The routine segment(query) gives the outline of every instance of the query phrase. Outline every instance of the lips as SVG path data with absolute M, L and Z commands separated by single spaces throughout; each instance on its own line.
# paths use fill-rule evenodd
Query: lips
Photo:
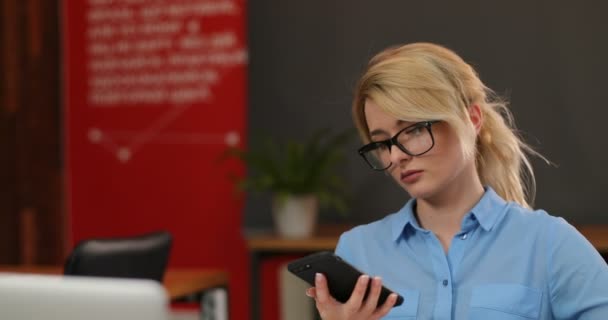
M 412 183 L 416 181 L 421 177 L 423 170 L 408 170 L 406 171 L 401 173 L 401 181 L 405 183 Z

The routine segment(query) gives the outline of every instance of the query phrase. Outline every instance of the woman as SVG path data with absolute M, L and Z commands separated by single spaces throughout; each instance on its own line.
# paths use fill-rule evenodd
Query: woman
M 321 273 L 316 276 L 315 286 L 306 292 L 314 299 L 323 320 L 350 319 L 608 319 L 608 266 L 590 243 L 563 219 L 554 217 L 541 210 L 533 211 L 527 199 L 533 198 L 534 178 L 526 153 L 535 153 L 514 134 L 511 116 L 507 109 L 479 79 L 473 68 L 452 51 L 434 44 L 416 43 L 385 50 L 371 60 L 357 87 L 353 107 L 354 120 L 365 143 L 359 151 L 371 168 L 388 174 L 413 197 L 401 210 L 378 221 L 352 229 L 341 236 L 336 251 L 339 256 L 369 274 L 383 277 L 361 276 L 347 304 L 340 304 L 329 295 L 325 277 Z M 393 293 L 382 306 L 376 307 L 382 283 L 405 298 L 401 306 L 393 307 L 396 297 Z M 369 281 L 372 285 L 368 297 L 363 299 Z

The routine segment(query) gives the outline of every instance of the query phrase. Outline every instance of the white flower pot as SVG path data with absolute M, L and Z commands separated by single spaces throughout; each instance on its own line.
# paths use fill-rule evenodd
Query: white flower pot
M 277 195 L 273 199 L 273 213 L 275 226 L 276 230 L 280 236 L 288 238 L 304 238 L 309 237 L 313 234 L 318 214 L 318 198 L 314 195 L 291 195 L 283 197 Z

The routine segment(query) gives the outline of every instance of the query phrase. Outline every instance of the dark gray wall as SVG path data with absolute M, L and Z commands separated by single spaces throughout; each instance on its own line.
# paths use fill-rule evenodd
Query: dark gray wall
M 538 184 L 536 206 L 575 223 L 608 223 L 604 194 L 608 191 L 608 145 L 604 138 L 607 130 L 608 72 L 608 2 L 602 1 L 393 1 L 385 0 L 363 1 L 342 0 L 330 1 L 249 1 L 249 19 L 250 77 L 249 131 L 254 132 L 262 130 L 279 136 L 304 137 L 317 128 L 330 125 L 339 128 L 351 127 L 350 105 L 352 89 L 365 64 L 373 54 L 391 45 L 417 41 L 435 42 L 452 48 L 476 68 L 487 85 L 510 100 L 516 122 L 528 141 L 559 167 L 551 167 L 534 160 Z M 348 221 L 355 223 L 371 221 L 399 209 L 408 196 L 381 174 L 370 172 L 355 153 L 358 143 L 353 143 L 352 150 L 343 169 L 348 178 L 353 201 Z M 248 229 L 271 226 L 268 197 L 248 196 L 245 214 L 245 224 Z M 345 221 L 331 211 L 321 218 L 325 221 Z

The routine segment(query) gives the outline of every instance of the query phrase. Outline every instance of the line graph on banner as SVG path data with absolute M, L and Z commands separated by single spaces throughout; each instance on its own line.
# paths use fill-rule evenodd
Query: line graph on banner
M 89 142 L 112 154 L 119 162 L 127 163 L 146 146 L 151 144 L 180 145 L 219 145 L 236 146 L 241 139 L 240 128 L 228 129 L 223 132 L 180 132 L 172 125 L 192 106 L 218 105 L 223 102 L 222 95 L 216 96 L 217 90 L 230 88 L 230 92 L 246 89 L 225 79 L 242 79 L 249 58 L 240 21 L 245 9 L 240 1 L 228 0 L 205 1 L 201 0 L 190 0 L 180 1 L 160 0 L 149 3 L 142 1 L 90 1 L 83 15 L 87 17 L 84 33 L 84 45 L 86 73 L 73 76 L 73 79 L 86 79 L 86 107 L 95 108 L 98 113 L 105 109 L 116 109 L 137 107 L 152 106 L 169 107 L 158 118 L 140 128 L 126 130 L 93 124 L 87 125 L 84 133 Z
M 198 145 L 217 145 L 224 144 L 230 147 L 236 146 L 240 140 L 240 134 L 235 130 L 230 130 L 226 132 L 216 133 L 194 133 L 172 132 L 163 132 L 164 129 L 188 109 L 189 106 L 175 106 L 142 131 L 106 130 L 96 127 L 90 127 L 87 133 L 89 142 L 100 146 L 112 154 L 122 163 L 126 163 L 132 159 L 136 152 L 140 150 L 145 144 Z

